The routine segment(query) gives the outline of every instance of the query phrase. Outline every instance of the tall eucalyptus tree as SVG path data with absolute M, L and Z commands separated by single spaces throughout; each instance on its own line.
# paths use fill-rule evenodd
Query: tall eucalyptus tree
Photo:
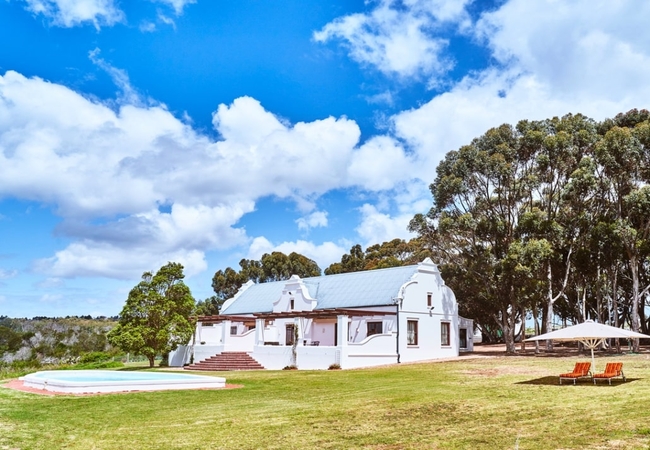
M 500 325 L 508 352 L 514 352 L 514 332 L 526 284 L 524 275 L 530 272 L 522 262 L 522 255 L 526 255 L 530 250 L 520 239 L 520 220 L 532 204 L 531 185 L 534 181 L 533 162 L 526 147 L 522 146 L 520 133 L 508 124 L 488 131 L 469 145 L 448 153 L 437 169 L 437 177 L 430 187 L 434 200 L 434 205 L 426 216 L 417 214 L 410 224 L 410 229 L 423 237 L 435 238 L 431 245 L 460 271 L 473 287 L 473 300 L 483 305 L 485 310 L 491 311 L 494 321 Z
M 639 312 L 642 307 L 641 298 L 650 289 L 650 285 L 641 288 L 640 276 L 650 254 L 650 191 L 647 185 L 650 181 L 650 112 L 632 110 L 626 114 L 621 114 L 613 120 L 604 122 L 601 126 L 602 138 L 597 145 L 595 151 L 596 159 L 599 165 L 602 190 L 602 202 L 607 205 L 607 213 L 615 238 L 624 250 L 625 262 L 632 284 L 629 305 L 630 323 L 633 330 L 638 332 L 640 327 Z M 634 341 L 634 350 L 638 352 L 638 341 Z

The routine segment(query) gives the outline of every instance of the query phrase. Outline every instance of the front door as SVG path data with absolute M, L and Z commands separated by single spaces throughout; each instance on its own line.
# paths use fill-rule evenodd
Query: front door
M 286 325 L 285 338 L 285 345 L 293 345 L 294 343 L 294 324 L 288 324 Z
M 467 329 L 465 328 L 460 328 L 459 333 L 460 348 L 464 348 L 463 349 L 467 348 Z

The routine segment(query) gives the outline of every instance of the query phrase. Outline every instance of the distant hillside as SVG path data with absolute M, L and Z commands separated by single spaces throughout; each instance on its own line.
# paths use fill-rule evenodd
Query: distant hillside
M 15 361 L 37 361 L 43 364 L 66 362 L 73 362 L 83 354 L 96 351 L 111 351 L 105 334 L 117 324 L 117 318 L 91 318 L 90 316 L 58 318 L 37 317 L 32 319 L 18 319 L 0 316 L 0 364 L 9 364 Z

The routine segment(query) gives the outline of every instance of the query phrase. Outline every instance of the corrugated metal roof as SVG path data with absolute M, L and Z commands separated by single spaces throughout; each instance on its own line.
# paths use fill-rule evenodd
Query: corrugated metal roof
M 352 308 L 388 305 L 392 303 L 392 299 L 397 296 L 402 285 L 408 281 L 417 271 L 417 265 L 406 266 L 309 278 L 302 279 L 311 297 L 317 300 L 316 310 L 331 308 Z M 286 281 L 278 281 L 252 285 L 246 290 L 225 310 L 219 313 L 226 315 L 265 312 L 272 312 L 274 302 L 280 298 Z

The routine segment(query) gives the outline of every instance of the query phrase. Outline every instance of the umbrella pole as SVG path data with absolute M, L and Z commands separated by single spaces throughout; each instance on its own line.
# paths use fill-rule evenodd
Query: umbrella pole
M 592 345 L 591 350 L 592 368 L 592 374 L 595 374 L 595 366 L 594 349 Z

